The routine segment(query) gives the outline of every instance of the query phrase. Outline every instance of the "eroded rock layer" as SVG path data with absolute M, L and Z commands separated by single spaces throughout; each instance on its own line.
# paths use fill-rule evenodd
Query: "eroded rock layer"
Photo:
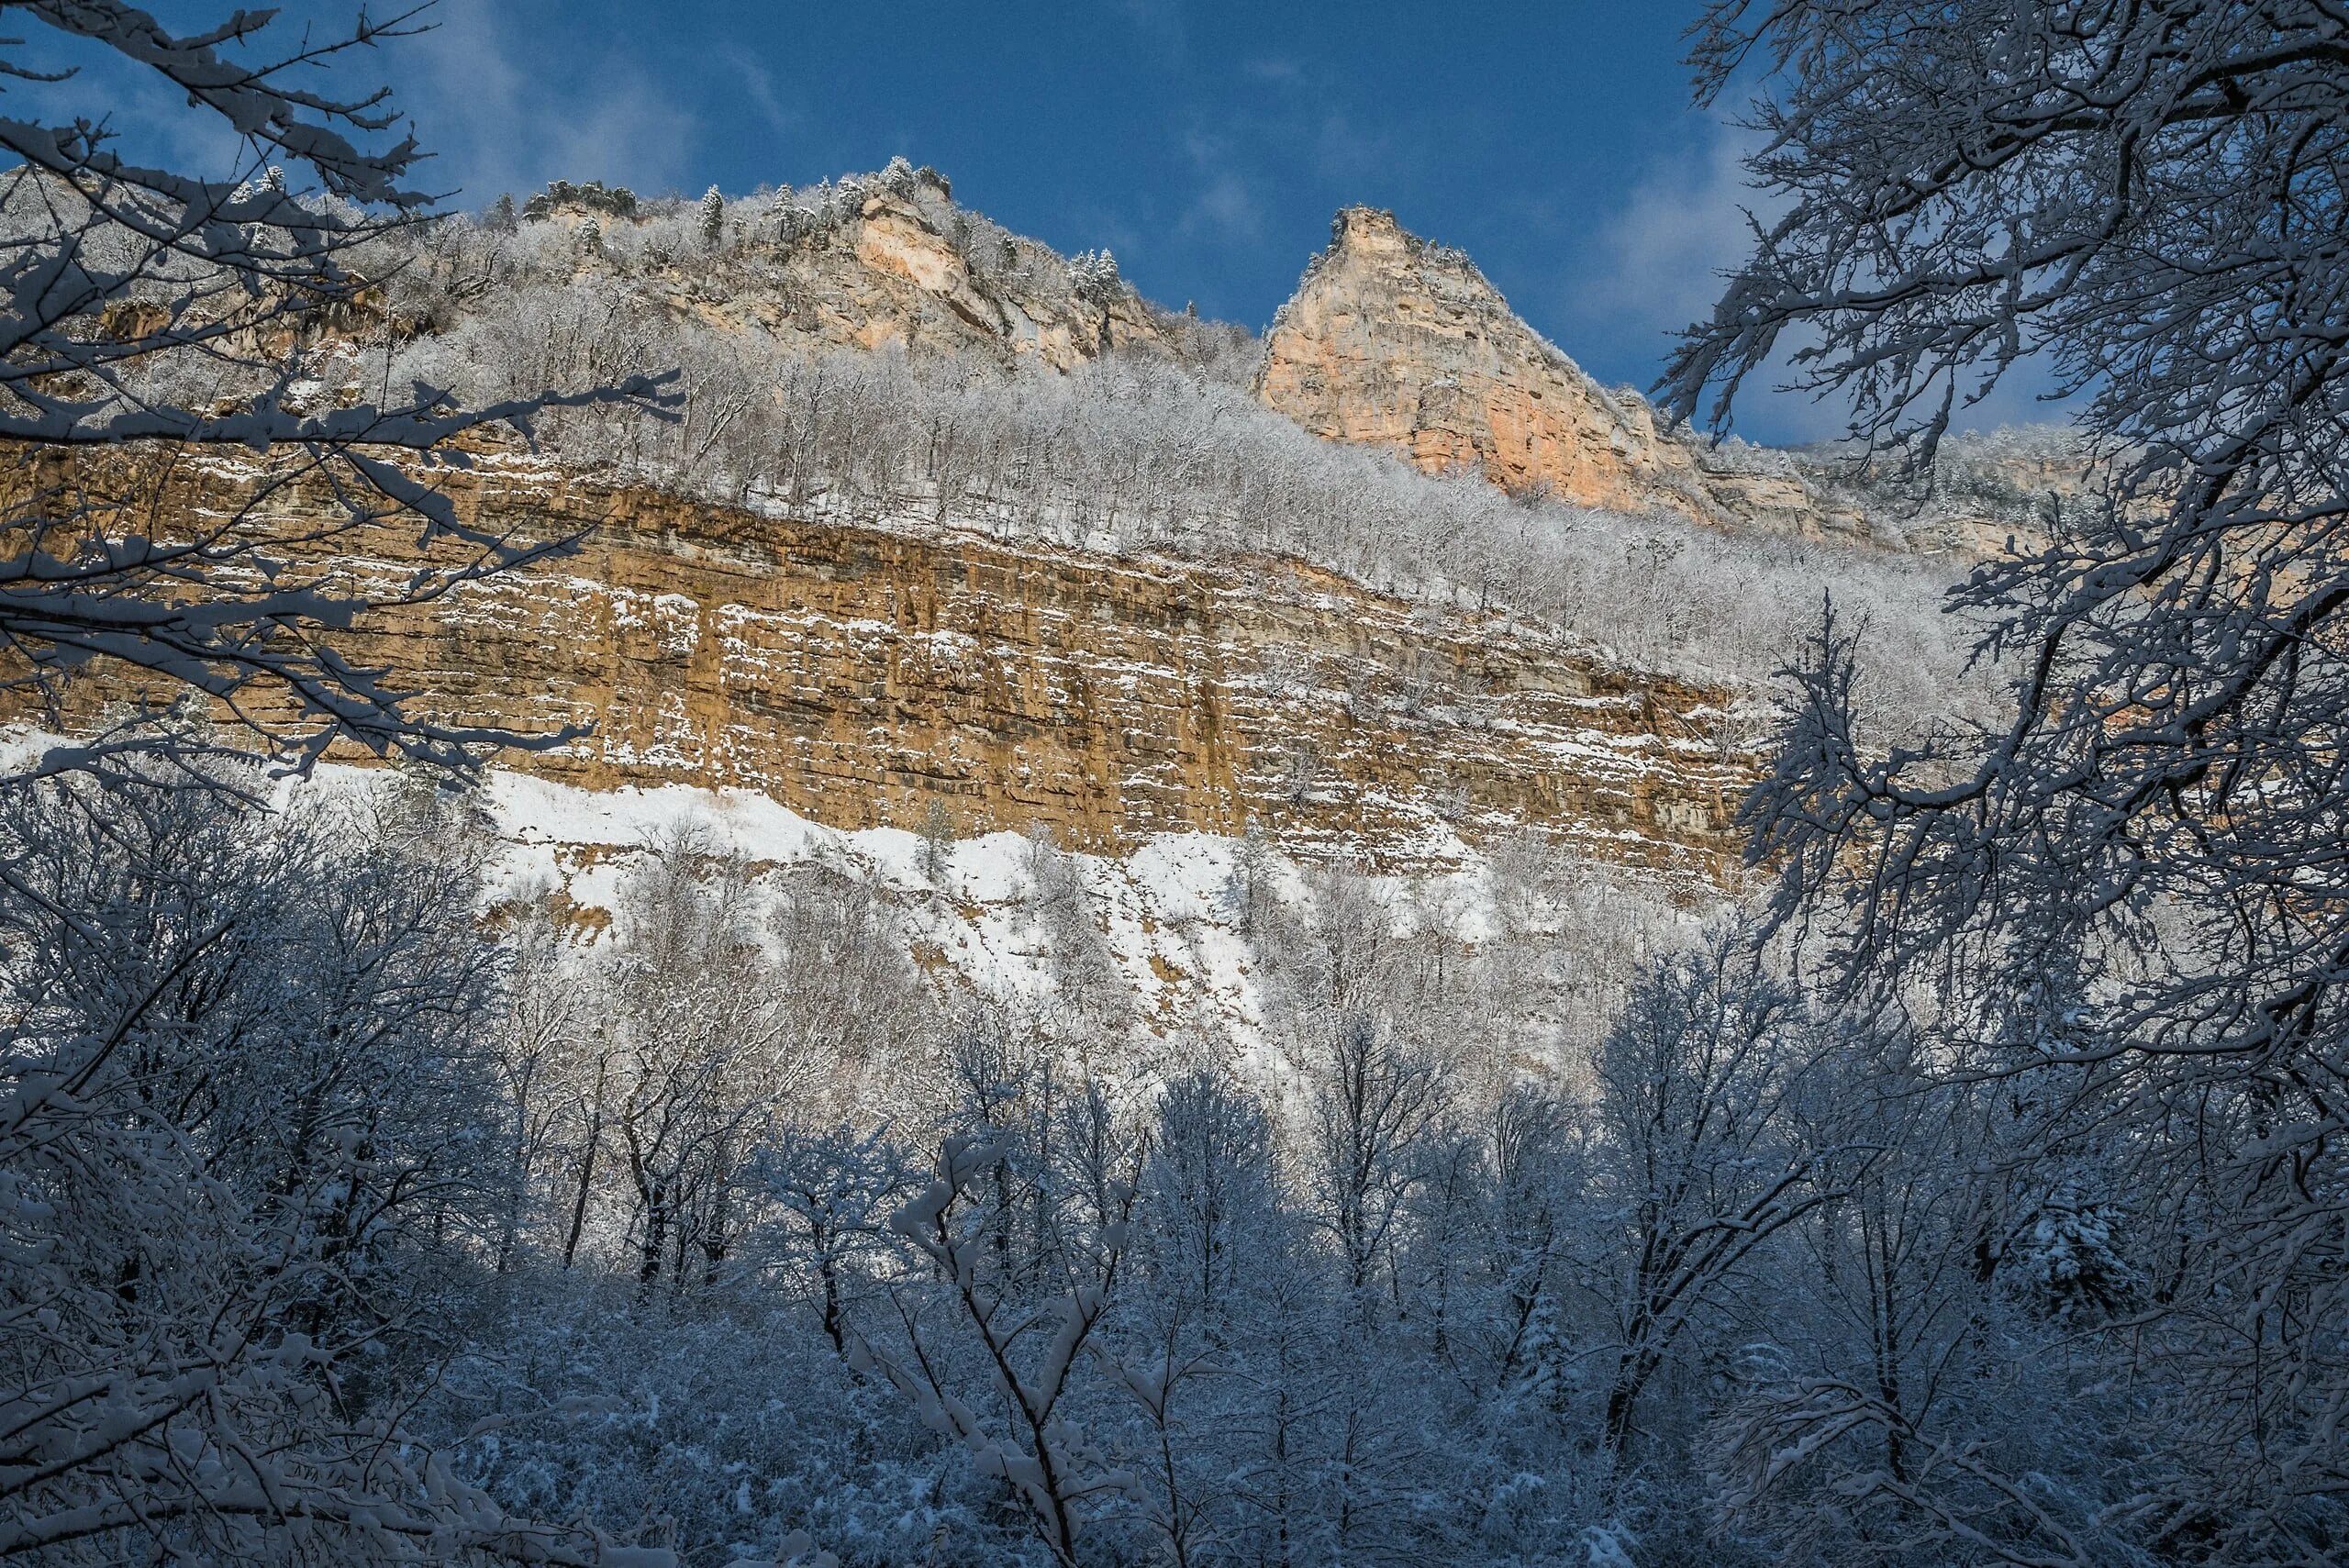
M 1297 851 L 1358 853 L 1392 867 L 1436 863 L 1472 841 L 1530 824 L 1604 860 L 1712 878 L 1726 869 L 1728 816 L 1749 764 L 1720 743 L 1725 695 L 1615 669 L 1563 638 L 1490 618 L 1434 617 L 1325 573 L 1283 561 L 1231 568 L 1127 560 L 771 517 L 592 484 L 533 463 L 489 462 L 450 484 L 462 511 L 477 522 L 540 538 L 585 529 L 576 552 L 361 625 L 344 645 L 440 716 L 531 731 L 589 724 L 586 738 L 507 764 L 592 788 L 668 783 L 752 788 L 831 827 L 924 826 L 941 806 L 958 834 L 1043 825 L 1073 846 L 1112 850 L 1166 830 L 1236 833 L 1257 822 Z M 409 570 L 403 535 L 385 528 L 343 543 L 346 566 L 387 586 Z M 76 682 L 69 706 L 85 720 L 131 689 L 95 674 Z M 275 502 L 293 513 L 324 502 L 295 488 Z M 168 504 L 197 508 L 220 500 L 190 492 Z

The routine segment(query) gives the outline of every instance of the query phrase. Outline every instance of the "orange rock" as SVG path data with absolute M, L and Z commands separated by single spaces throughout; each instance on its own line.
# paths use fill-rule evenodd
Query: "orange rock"
M 1424 470 L 1478 467 L 1512 491 L 1541 487 L 1576 504 L 1637 512 L 1657 506 L 1700 515 L 1713 510 L 1688 445 L 1659 435 L 1653 410 L 1635 395 L 1608 392 L 1520 319 L 1465 255 L 1411 236 L 1384 211 L 1354 206 L 1339 214 L 1331 246 L 1316 261 L 1273 325 L 1256 389 L 1264 401 L 1319 436 L 1394 448 Z
M 1720 740 L 1727 695 L 1614 667 L 1567 638 L 1489 617 L 1437 616 L 1310 567 L 1273 560 L 1227 566 L 1130 559 L 763 516 L 567 477 L 539 464 L 489 458 L 446 485 L 469 521 L 534 539 L 586 531 L 577 552 L 469 586 L 441 601 L 367 617 L 340 645 L 355 663 L 383 667 L 433 716 L 534 733 L 587 722 L 591 735 L 551 752 L 507 752 L 501 764 L 592 788 L 664 784 L 754 789 L 828 826 L 919 828 L 941 802 L 959 834 L 1044 824 L 1070 846 L 1114 851 L 1154 833 L 1188 829 L 1231 834 L 1258 820 L 1298 853 L 1348 852 L 1396 869 L 1444 863 L 1457 846 L 1531 825 L 1599 858 L 1713 881 L 1734 864 L 1728 818 L 1753 765 Z M 335 570 L 390 584 L 413 567 L 413 530 L 380 527 L 338 541 Z M 140 689 L 120 673 L 95 667 L 70 682 L 66 712 L 85 720 Z M 224 479 L 179 476 L 161 508 L 193 515 L 233 502 Z M 275 498 L 290 530 L 328 501 L 299 485 Z

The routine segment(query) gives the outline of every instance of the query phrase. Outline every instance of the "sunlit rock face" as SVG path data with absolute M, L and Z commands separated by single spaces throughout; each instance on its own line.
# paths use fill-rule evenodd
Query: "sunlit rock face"
M 1063 372 L 1115 348 L 1168 349 L 1155 312 L 1128 290 L 1100 291 L 1089 297 L 1069 289 L 1058 276 L 974 270 L 953 234 L 952 212 L 895 195 L 869 197 L 857 218 L 834 232 L 797 244 L 785 260 L 784 298 L 791 302 L 795 326 L 828 341 L 874 348 L 893 339 L 917 348 L 951 352 L 978 349 L 1033 358 Z
M 1731 741 L 1732 694 L 1623 669 L 1573 638 L 1495 616 L 1431 612 L 1289 560 L 1208 564 L 1005 544 L 912 526 L 874 528 L 729 508 L 590 481 L 538 460 L 489 458 L 442 481 L 469 522 L 526 539 L 582 535 L 579 548 L 421 606 L 365 616 L 340 645 L 435 717 L 531 735 L 580 727 L 585 734 L 551 751 L 506 752 L 503 766 L 591 789 L 672 784 L 753 790 L 826 827 L 922 828 L 942 817 L 959 835 L 1044 828 L 1068 846 L 1118 853 L 1159 833 L 1268 831 L 1297 853 L 1342 856 L 1399 870 L 1445 865 L 1472 846 L 1530 827 L 1601 861 L 1712 883 L 1732 868 L 1731 817 L 1753 764 Z M 391 590 L 413 571 L 412 531 L 384 526 L 339 539 L 332 566 L 356 586 Z M 242 489 L 234 471 L 181 471 L 160 504 L 194 514 L 228 505 Z M 69 728 L 141 692 L 95 669 L 69 685 Z M 295 484 L 270 503 L 292 533 L 329 498 Z
M 1390 446 L 1427 471 L 1478 466 L 1512 490 L 1542 487 L 1578 504 L 1636 511 L 1657 506 L 1687 510 L 1703 498 L 1694 455 L 1681 443 L 1660 438 L 1653 412 L 1642 399 L 1606 391 L 1519 318 L 1464 253 L 1422 240 L 1401 228 L 1390 213 L 1357 206 L 1339 214 L 1331 246 L 1312 265 L 1270 331 L 1257 390 L 1266 403 L 1323 438 Z
M 1124 285 L 1088 288 L 1063 261 L 1030 242 L 1017 242 L 955 206 L 941 183 L 927 176 L 898 190 L 874 185 L 837 219 L 785 231 L 772 213 L 741 217 L 749 242 L 722 255 L 685 255 L 634 263 L 629 283 L 650 299 L 713 325 L 749 329 L 811 350 L 896 346 L 926 355 L 975 355 L 1014 365 L 1023 361 L 1065 372 L 1116 350 L 1184 357 L 1186 331 L 1197 325 L 1150 305 Z M 559 209 L 550 221 L 575 220 Z
M 1330 246 L 1313 261 L 1268 332 L 1255 389 L 1265 403 L 1321 438 L 1391 448 L 1425 471 L 1477 470 L 1513 493 L 1542 492 L 1576 505 L 1637 513 L 1662 510 L 1730 530 L 1908 543 L 1987 554 L 2012 529 L 2016 497 L 2076 484 L 2077 465 L 2026 453 L 1971 457 L 1999 493 L 1980 499 L 1932 495 L 1929 538 L 1884 528 L 1898 501 L 1854 492 L 1848 467 L 1825 454 L 1716 447 L 1662 425 L 1653 407 L 1632 390 L 1603 387 L 1521 319 L 1464 252 L 1412 236 L 1388 212 L 1353 206 L 1337 216 Z

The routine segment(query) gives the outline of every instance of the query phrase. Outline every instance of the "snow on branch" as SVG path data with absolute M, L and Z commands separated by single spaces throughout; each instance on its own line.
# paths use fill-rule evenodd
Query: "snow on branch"
M 331 636 L 385 600 L 282 583 L 293 562 L 279 517 L 256 509 L 226 528 L 141 514 L 159 498 L 58 479 L 60 450 L 176 456 L 199 448 L 234 449 L 264 492 L 298 474 L 324 480 L 326 517 L 301 541 L 310 547 L 405 513 L 421 522 L 414 577 L 390 602 L 420 603 L 565 544 L 518 540 L 469 528 L 433 481 L 432 463 L 466 467 L 469 445 L 529 432 L 544 410 L 605 406 L 655 418 L 672 417 L 671 375 L 651 373 L 464 406 L 442 390 L 416 382 L 399 395 L 364 362 L 396 335 L 381 284 L 400 262 L 383 240 L 429 221 L 432 198 L 407 183 L 421 151 L 413 137 L 387 138 L 397 118 L 385 90 L 339 96 L 295 83 L 356 50 L 416 30 L 418 9 L 269 54 L 270 12 L 239 12 L 206 32 L 176 37 L 144 11 L 103 0 L 10 6 L 50 29 L 45 44 L 106 50 L 169 82 L 195 119 L 226 126 L 240 139 L 250 175 L 212 181 L 121 157 L 103 109 L 60 124 L 0 117 L 0 149 L 16 161 L 0 178 L 0 441 L 30 454 L 0 507 L 0 636 L 17 668 L 6 677 L 53 716 L 61 674 L 95 659 L 130 665 L 210 698 L 248 742 L 300 769 L 338 741 L 456 767 L 511 736 L 420 719 L 402 695 L 336 654 Z M 0 45 L 0 72 L 70 86 L 77 72 L 17 39 Z M 167 749 L 181 742 L 161 730 L 141 740 L 118 733 L 109 748 Z M 259 722 L 248 699 L 266 694 L 297 721 Z M 54 752 L 48 770 L 92 765 L 107 749 Z

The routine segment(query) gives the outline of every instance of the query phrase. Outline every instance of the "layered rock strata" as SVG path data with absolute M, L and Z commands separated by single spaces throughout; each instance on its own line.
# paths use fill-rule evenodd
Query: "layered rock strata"
M 586 737 L 547 751 L 508 753 L 505 764 L 591 788 L 674 783 L 756 790 L 828 826 L 924 828 L 942 811 L 957 834 L 1044 827 L 1073 846 L 1112 851 L 1169 830 L 1236 834 L 1257 823 L 1297 852 L 1356 854 L 1395 869 L 1444 862 L 1461 844 L 1533 826 L 1598 859 L 1713 879 L 1728 868 L 1728 819 L 1750 763 L 1723 742 L 1728 695 L 1620 670 L 1560 636 L 1489 617 L 1434 616 L 1306 565 L 1277 560 L 1227 567 L 1106 557 L 773 517 L 596 484 L 531 462 L 489 460 L 448 483 L 463 516 L 534 538 L 584 531 L 575 552 L 362 622 L 341 645 L 440 717 L 533 733 L 585 724 Z M 338 569 L 389 588 L 413 567 L 404 534 L 380 528 L 343 543 Z M 85 721 L 134 689 L 96 673 L 69 688 L 69 708 Z M 217 507 L 217 475 L 165 499 L 166 507 Z M 274 501 L 291 524 L 326 498 L 295 488 Z

